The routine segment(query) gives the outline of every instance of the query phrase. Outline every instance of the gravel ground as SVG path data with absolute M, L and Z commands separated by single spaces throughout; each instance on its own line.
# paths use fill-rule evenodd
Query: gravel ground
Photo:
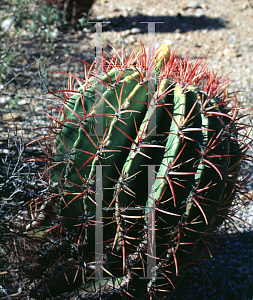
M 189 57 L 194 60 L 207 54 L 206 62 L 221 75 L 231 73 L 227 76 L 228 80 L 233 79 L 230 83 L 230 91 L 239 91 L 238 98 L 241 102 L 241 106 L 253 108 L 253 102 L 251 98 L 253 93 L 253 2 L 241 0 L 171 1 L 160 0 L 159 5 L 154 1 L 148 0 L 144 2 L 140 0 L 131 1 L 97 0 L 92 9 L 92 21 L 107 21 L 111 22 L 103 27 L 103 46 L 105 50 L 110 51 L 110 43 L 116 48 L 123 46 L 128 54 L 142 43 L 148 45 L 148 29 L 147 24 L 142 22 L 163 22 L 156 25 L 156 32 L 153 43 L 159 46 L 165 43 L 175 48 L 177 53 L 183 56 L 189 51 Z M 184 299 L 227 300 L 253 300 L 253 232 L 250 226 L 239 220 L 242 219 L 253 227 L 253 202 L 247 201 L 246 205 L 236 214 L 235 223 L 240 235 L 233 229 L 229 230 L 227 234 L 220 237 L 220 246 L 213 250 L 213 258 L 201 264 L 212 284 L 212 288 L 203 272 L 193 268 L 189 273 L 174 299 Z M 81 66 L 69 58 L 73 57 L 90 61 L 94 56 L 94 46 L 96 42 L 96 34 L 93 27 L 83 31 L 64 34 L 55 29 L 54 36 L 54 52 L 47 55 L 57 54 L 58 49 L 64 49 L 64 56 L 52 66 L 53 72 L 60 71 L 72 70 L 79 74 L 83 71 Z M 34 45 L 24 41 L 25 53 L 36 56 L 41 50 L 39 44 L 34 41 Z M 60 74 L 50 74 L 54 78 L 49 87 L 58 87 Z M 253 111 L 243 121 L 248 124 L 252 124 Z M 0 103 L 4 108 L 6 98 L 1 98 Z M 253 180 L 248 185 L 248 190 L 253 190 Z M 17 119 L 20 112 L 15 112 Z

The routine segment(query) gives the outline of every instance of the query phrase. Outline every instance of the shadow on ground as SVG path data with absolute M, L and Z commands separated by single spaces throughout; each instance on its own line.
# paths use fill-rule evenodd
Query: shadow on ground
M 180 283 L 180 288 L 176 289 L 176 294 L 173 300 L 183 299 L 188 300 L 192 299 L 213 300 L 217 299 L 222 300 L 228 300 L 232 299 L 237 300 L 253 300 L 253 270 L 252 266 L 253 256 L 253 230 L 249 230 L 238 234 L 226 234 L 221 236 L 219 241 L 220 245 L 216 249 L 212 249 L 213 258 L 209 260 L 201 262 L 201 267 L 194 267 L 188 270 L 186 273 L 185 279 Z
M 113 30 L 116 31 L 120 31 L 135 28 L 137 27 L 141 29 L 141 32 L 146 34 L 148 30 L 147 22 L 156 22 L 161 23 L 156 25 L 156 32 L 163 33 L 173 32 L 178 29 L 181 32 L 185 32 L 206 29 L 208 30 L 215 29 L 225 28 L 227 23 L 226 19 L 216 18 L 210 18 L 204 15 L 197 17 L 192 15 L 188 16 L 184 16 L 179 13 L 175 16 L 149 16 L 140 14 L 140 15 L 132 17 L 127 17 L 121 16 L 104 20 L 111 23 L 105 25 L 102 31 L 109 31 Z M 99 20 L 100 23 L 103 20 Z

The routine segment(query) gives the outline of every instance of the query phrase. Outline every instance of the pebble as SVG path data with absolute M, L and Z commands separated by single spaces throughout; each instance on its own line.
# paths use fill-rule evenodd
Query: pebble
M 121 36 L 125 37 L 129 35 L 131 32 L 131 30 L 126 30 L 121 32 Z
M 187 9 L 188 8 L 196 9 L 201 7 L 199 2 L 195 1 L 193 1 L 189 2 L 189 4 L 187 5 Z
M 18 105 L 23 105 L 28 103 L 26 99 L 21 99 L 23 100 L 18 101 Z
M 141 29 L 136 27 L 135 27 L 131 29 L 131 33 L 133 34 L 137 34 L 141 32 Z
M 99 20 L 100 21 L 105 19 L 105 17 L 102 13 L 101 15 L 97 16 L 97 20 Z
M 244 10 L 249 8 L 249 3 L 248 2 L 244 2 L 243 4 L 242 2 L 241 9 Z
M 124 18 L 126 18 L 130 16 L 130 15 L 129 11 L 125 10 L 124 10 L 122 14 Z
M 6 96 L 2 96 L 1 98 L 0 96 L 0 105 L 1 103 L 4 104 L 8 101 L 9 101 L 10 97 Z
M 164 39 L 163 43 L 164 41 L 164 44 L 170 45 L 173 45 L 175 43 L 173 41 L 168 39 Z
M 223 39 L 221 34 L 217 34 L 216 33 L 215 38 L 217 41 L 221 41 Z
M 137 41 L 137 40 L 134 36 L 130 35 L 132 36 L 129 36 L 128 41 L 131 43 L 133 43 Z
M 226 48 L 223 50 L 223 54 L 226 58 L 227 57 L 231 58 L 236 57 L 236 51 L 234 49 L 230 48 Z
M 56 28 L 50 33 L 52 34 L 50 34 L 52 38 L 56 38 L 59 34 L 59 30 Z
M 3 32 L 7 32 L 10 28 L 12 26 L 13 20 L 12 18 L 8 18 L 4 20 L 1 24 L 1 29 Z
M 180 33 L 176 33 L 174 37 L 175 40 L 179 40 L 181 38 L 181 34 Z

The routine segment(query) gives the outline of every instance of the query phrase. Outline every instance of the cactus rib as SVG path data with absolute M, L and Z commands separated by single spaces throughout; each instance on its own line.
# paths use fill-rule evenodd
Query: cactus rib
M 60 119 L 51 118 L 57 128 L 56 133 L 49 138 L 53 148 L 52 162 L 44 172 L 48 172 L 50 179 L 51 193 L 45 200 L 45 210 L 48 216 L 46 224 L 38 220 L 34 226 L 38 229 L 37 236 L 44 237 L 46 243 L 51 239 L 70 239 L 85 267 L 80 267 L 87 273 L 78 287 L 82 299 L 109 297 L 118 293 L 142 299 L 150 299 L 163 296 L 163 290 L 172 291 L 175 287 L 174 283 L 185 267 L 199 253 L 209 249 L 207 245 L 219 226 L 228 216 L 238 192 L 238 177 L 247 148 L 240 140 L 240 129 L 236 120 L 238 113 L 236 99 L 227 93 L 224 77 L 217 78 L 203 63 L 203 59 L 197 59 L 196 63 L 191 63 L 187 56 L 182 59 L 166 46 L 162 46 L 158 51 L 146 51 L 143 47 L 126 59 L 117 52 L 110 59 L 102 77 L 97 76 L 93 63 L 85 80 L 76 80 L 81 85 L 75 92 L 72 86 L 64 92 L 64 101 L 60 103 L 61 115 Z M 103 224 L 102 263 L 96 261 L 96 234 L 99 224 Z M 98 207 L 98 180 L 102 181 L 102 207 Z M 102 212 L 102 220 L 98 222 L 95 216 L 100 208 Z M 99 279 L 92 276 L 99 270 L 104 275 Z M 96 174 L 98 166 L 102 168 L 102 179 Z M 147 267 L 151 255 L 156 264 Z M 155 241 L 155 247 L 150 255 L 149 248 Z M 228 107 L 232 99 L 236 105 L 232 108 Z M 97 131 L 98 126 L 103 129 L 102 135 Z M 55 232 L 62 227 L 61 235 Z

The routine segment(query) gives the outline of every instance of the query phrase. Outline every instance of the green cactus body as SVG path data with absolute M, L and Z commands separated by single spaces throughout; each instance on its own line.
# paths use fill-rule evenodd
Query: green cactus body
M 88 78 L 83 86 L 64 101 L 58 134 L 54 137 L 55 151 L 50 169 L 52 191 L 56 196 L 47 200 L 57 204 L 57 213 L 63 227 L 67 230 L 72 230 L 80 225 L 80 220 L 86 220 L 85 229 L 77 234 L 77 247 L 81 249 L 83 259 L 86 265 L 87 278 L 94 273 L 95 264 L 94 259 L 96 227 L 95 217 L 98 208 L 96 204 L 96 187 L 98 179 L 103 181 L 103 264 L 104 276 L 110 279 L 85 279 L 79 287 L 83 298 L 96 298 L 99 294 L 110 295 L 116 292 L 122 293 L 127 290 L 138 298 L 146 296 L 138 294 L 138 285 L 132 278 L 146 277 L 147 249 L 149 245 L 149 234 L 150 208 L 154 209 L 153 219 L 156 257 L 156 265 L 152 265 L 152 277 L 141 280 L 144 286 L 144 293 L 147 297 L 159 291 L 159 281 L 164 282 L 161 290 L 173 288 L 173 280 L 197 252 L 206 248 L 211 235 L 226 218 L 235 195 L 237 177 L 243 155 L 237 137 L 237 130 L 235 119 L 237 113 L 236 108 L 227 108 L 231 98 L 219 89 L 219 81 L 212 77 L 206 68 L 200 69 L 200 61 L 192 65 L 186 58 L 182 60 L 173 53 L 165 58 L 162 67 L 160 62 L 156 80 L 151 76 L 147 66 L 141 66 L 145 52 L 141 51 L 136 57 L 135 65 L 128 66 L 129 61 L 123 62 L 121 66 L 108 69 L 102 79 L 103 84 L 102 93 L 96 90 L 96 80 Z M 148 98 L 149 86 L 156 87 L 149 104 Z M 103 178 L 96 178 L 97 166 L 102 166 Z M 96 126 L 103 126 L 103 136 L 97 136 Z M 102 110 L 103 122 L 99 124 L 97 120 Z M 152 129 L 149 124 L 156 124 Z M 150 169 L 153 174 L 150 179 Z

